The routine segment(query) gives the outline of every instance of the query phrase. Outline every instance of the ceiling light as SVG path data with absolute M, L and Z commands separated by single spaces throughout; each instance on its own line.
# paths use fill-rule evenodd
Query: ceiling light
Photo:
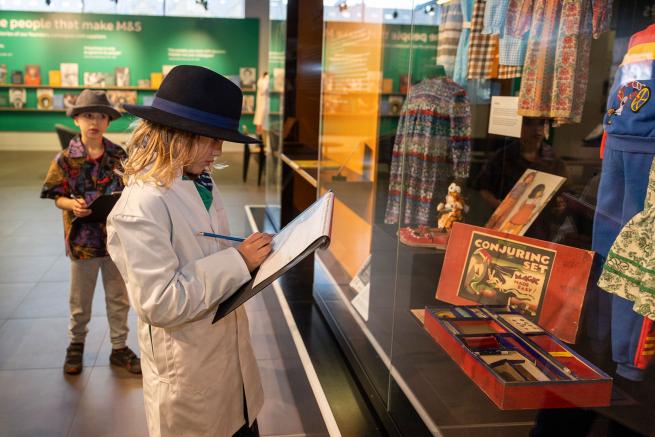
M 435 5 L 431 4 L 425 6 L 424 11 L 427 14 L 431 16 L 434 16 L 435 14 Z
M 348 8 L 348 4 L 347 4 L 346 0 L 344 0 L 339 3 L 338 3 L 337 7 L 339 12 L 342 13 L 346 12 Z

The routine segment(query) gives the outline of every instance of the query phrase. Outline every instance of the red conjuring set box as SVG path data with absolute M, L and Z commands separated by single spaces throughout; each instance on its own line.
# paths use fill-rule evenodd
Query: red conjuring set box
M 438 300 L 455 305 L 425 309 L 424 327 L 436 341 L 500 409 L 528 409 L 607 406 L 610 401 L 612 379 L 564 345 L 575 341 L 594 252 L 460 223 L 455 223 L 449 241 L 436 296 Z
M 593 257 L 593 252 L 572 247 L 455 222 L 452 230 L 436 294 L 436 299 L 456 305 L 504 305 L 543 327 L 547 331 L 567 343 L 574 343 L 577 335 L 582 308 Z
M 613 379 L 578 355 L 561 342 L 524 316 L 502 306 L 452 306 L 425 308 L 424 327 L 436 341 L 461 368 L 466 375 L 502 410 L 609 406 Z

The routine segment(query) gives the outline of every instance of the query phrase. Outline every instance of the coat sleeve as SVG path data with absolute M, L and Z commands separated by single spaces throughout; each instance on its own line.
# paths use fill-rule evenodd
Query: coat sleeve
M 117 214 L 112 216 L 108 222 L 108 252 L 118 267 L 126 283 L 131 303 L 140 318 L 153 326 L 169 328 L 191 321 L 199 319 L 216 310 L 217 304 L 232 295 L 237 289 L 251 278 L 250 274 L 241 256 L 235 248 L 230 248 L 216 252 L 206 257 L 181 265 L 170 240 L 171 231 L 168 224 L 164 225 L 150 218 L 139 216 Z

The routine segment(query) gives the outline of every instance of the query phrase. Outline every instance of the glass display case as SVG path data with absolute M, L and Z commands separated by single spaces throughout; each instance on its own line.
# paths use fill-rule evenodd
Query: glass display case
M 655 384 L 650 362 L 655 350 L 651 249 L 655 222 L 651 208 L 655 187 L 651 174 L 654 111 L 652 105 L 655 9 L 649 1 L 517 1 L 453 0 L 446 2 L 415 2 L 411 9 L 370 11 L 374 7 L 343 2 L 344 7 L 326 7 L 324 14 L 319 159 L 315 173 L 317 195 L 333 189 L 335 201 L 331 246 L 316 254 L 314 297 L 374 407 L 389 418 L 390 430 L 404 435 L 557 435 L 623 435 L 654 432 L 647 419 L 654 408 L 647 402 Z

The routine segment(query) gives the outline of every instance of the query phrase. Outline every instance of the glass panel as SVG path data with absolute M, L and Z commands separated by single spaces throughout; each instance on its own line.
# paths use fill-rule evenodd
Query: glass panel
M 331 248 L 319 253 L 315 297 L 346 339 L 346 354 L 403 435 L 460 435 L 483 431 L 485 435 L 590 435 L 651 433 L 649 394 L 653 392 L 653 300 L 651 248 L 655 225 L 652 209 L 655 173 L 651 174 L 653 131 L 652 99 L 655 7 L 649 2 L 599 1 L 494 2 L 487 0 L 415 2 L 412 11 L 382 2 L 330 2 L 325 8 L 319 191 L 334 189 L 336 200 Z M 508 7 L 531 4 L 512 13 Z
M 267 215 L 277 229 L 280 229 L 280 215 L 282 164 L 280 156 L 283 150 L 283 142 L 285 134 L 291 126 L 288 122 L 285 129 L 284 113 L 285 61 L 286 27 L 286 2 L 278 1 L 270 1 L 270 29 L 268 70 L 269 83 L 268 114 L 264 122 L 262 135 L 264 139 L 267 151 L 266 160 L 266 206 Z

